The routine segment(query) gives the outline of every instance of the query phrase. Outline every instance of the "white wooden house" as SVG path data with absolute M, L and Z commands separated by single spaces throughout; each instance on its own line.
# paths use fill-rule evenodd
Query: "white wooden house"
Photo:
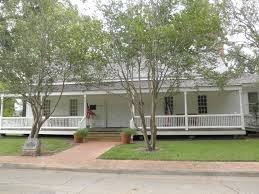
M 247 74 L 237 79 L 232 80 L 225 86 L 223 90 L 212 84 L 200 78 L 193 80 L 182 80 L 181 85 L 178 92 L 171 97 L 164 97 L 160 102 L 157 112 L 157 126 L 159 130 L 158 135 L 245 135 L 247 127 L 253 128 L 257 125 L 257 121 L 252 113 L 253 106 L 257 103 L 259 88 L 257 84 L 259 76 Z M 88 121 L 85 115 L 87 104 L 89 104 L 92 111 L 97 115 L 93 117 L 92 124 L 92 130 L 107 131 L 111 131 L 126 127 L 135 127 L 132 121 L 132 115 L 130 109 L 135 107 L 130 107 L 126 97 L 125 90 L 121 87 L 119 82 L 114 81 L 97 88 L 95 87 L 86 90 L 81 86 L 74 83 L 67 83 L 61 100 L 52 117 L 45 123 L 39 134 L 68 135 L 72 135 L 77 128 L 84 127 Z M 28 103 L 25 117 L 3 117 L 3 98 L 10 96 L 9 94 L 1 94 L 0 129 L 0 133 L 5 134 L 29 134 L 32 123 L 32 112 Z M 144 97 L 144 104 L 146 111 L 146 119 L 148 124 L 150 117 L 150 98 L 148 92 Z M 48 101 L 45 105 L 45 111 L 50 111 L 53 101 L 57 99 L 58 93 L 53 92 L 50 96 Z M 134 115 L 137 127 L 141 127 L 140 119 L 136 114 Z M 166 84 L 163 89 L 167 90 Z M 145 79 L 142 84 L 145 86 Z

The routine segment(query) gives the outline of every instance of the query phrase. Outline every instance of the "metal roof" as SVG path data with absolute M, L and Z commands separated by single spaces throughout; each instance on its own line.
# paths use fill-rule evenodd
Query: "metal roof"
M 77 83 L 69 83 L 65 85 L 64 92 L 69 92 L 90 91 L 98 91 L 119 90 L 123 90 L 123 88 L 121 84 L 118 80 L 114 81 L 110 80 L 112 81 L 102 83 L 97 86 L 97 85 L 94 86 L 81 84 Z M 194 79 L 182 79 L 179 84 L 180 88 L 188 88 L 207 87 L 217 87 L 217 85 L 212 81 L 205 80 L 204 78 L 196 78 Z M 259 76 L 255 74 L 244 74 L 244 75 L 237 77 L 239 78 L 229 80 L 226 85 L 226 87 L 237 86 L 251 85 L 254 84 L 259 83 Z M 148 84 L 147 80 L 146 80 L 141 79 L 141 84 L 142 88 L 148 88 Z M 166 81 L 163 86 L 164 88 L 168 88 L 170 85 L 171 81 Z M 61 87 L 61 85 L 56 85 L 55 87 L 55 91 L 60 91 Z M 138 81 L 134 81 L 136 85 L 137 83 L 138 85 Z

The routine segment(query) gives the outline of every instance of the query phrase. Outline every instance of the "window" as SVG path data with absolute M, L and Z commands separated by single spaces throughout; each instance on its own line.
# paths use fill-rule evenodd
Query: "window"
M 46 99 L 43 105 L 43 115 L 46 116 L 50 115 L 50 100 Z
M 26 117 L 26 115 L 27 103 L 24 99 L 22 102 L 22 117 Z
M 96 110 L 96 105 L 90 105 L 90 110 Z
M 165 97 L 165 114 L 168 115 L 172 115 L 173 113 L 173 97 Z
M 198 113 L 201 114 L 207 114 L 208 110 L 207 112 L 207 96 L 205 95 L 199 95 L 198 98 Z
M 258 112 L 258 96 L 257 92 L 249 92 L 248 95 L 249 109 L 249 113 L 253 113 Z
M 76 99 L 70 99 L 70 116 L 78 116 L 78 100 Z

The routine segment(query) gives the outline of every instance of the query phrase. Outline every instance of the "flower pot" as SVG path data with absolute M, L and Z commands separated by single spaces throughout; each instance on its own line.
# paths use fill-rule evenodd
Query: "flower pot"
M 121 135 L 121 143 L 124 144 L 130 144 L 131 140 L 131 135 L 127 134 L 122 132 Z
M 74 135 L 74 142 L 77 143 L 84 143 L 85 142 L 85 138 L 81 137 L 77 135 Z

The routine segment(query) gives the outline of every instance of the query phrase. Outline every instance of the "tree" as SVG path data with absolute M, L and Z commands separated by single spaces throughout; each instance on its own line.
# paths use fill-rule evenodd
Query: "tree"
M 16 101 L 15 99 L 11 98 L 5 98 L 3 102 L 4 103 L 3 116 L 6 117 L 10 117 L 14 115 L 15 110 L 14 105 Z M 4 84 L 0 83 L 0 94 L 3 90 L 4 92 Z
M 15 109 L 14 106 L 16 101 L 14 100 L 16 99 L 10 98 L 5 98 L 3 102 L 4 103 L 3 116 L 6 117 L 10 117 L 14 116 Z
M 259 2 L 256 0 L 241 0 L 237 1 L 231 0 L 226 0 L 223 4 L 225 12 L 224 11 L 225 30 L 228 37 L 226 44 L 227 48 L 226 57 L 229 67 L 235 69 L 235 72 L 239 74 L 244 72 L 255 73 L 259 73 Z
M 219 58 L 218 49 L 221 42 L 222 30 L 217 7 L 205 0 L 194 0 L 190 1 L 180 0 L 151 0 L 149 1 L 136 1 L 132 2 L 118 1 L 112 1 L 105 5 L 101 5 L 100 8 L 103 13 L 105 24 L 109 39 L 104 53 L 109 65 L 109 72 L 115 77 L 120 79 L 120 83 L 126 90 L 130 105 L 134 105 L 136 111 L 140 117 L 142 126 L 140 129 L 143 134 L 146 150 L 151 151 L 156 149 L 156 138 L 157 134 L 156 119 L 157 104 L 164 95 L 172 95 L 178 88 L 182 78 L 190 78 L 198 74 L 209 74 L 216 66 Z M 146 113 L 144 109 L 144 104 L 143 95 L 147 92 L 151 99 L 150 140 L 148 137 L 148 124 L 145 118 Z M 161 94 L 166 86 L 167 90 Z M 145 78 L 146 82 L 141 81 Z
M 98 56 L 97 46 L 99 42 L 99 35 L 101 31 L 101 23 L 86 16 L 81 16 L 73 6 L 67 1 L 45 0 L 10 0 L 4 2 L 1 12 L 1 18 L 5 18 L 4 22 L 0 26 L 5 26 L 8 24 L 6 28 L 2 28 L 1 35 L 1 39 L 8 43 L 0 47 L 0 81 L 4 83 L 8 92 L 19 95 L 27 102 L 31 105 L 33 116 L 33 124 L 29 139 L 33 138 L 37 139 L 41 127 L 48 118 L 52 115 L 60 100 L 64 90 L 65 82 L 71 80 L 75 81 L 80 80 L 81 76 L 86 80 L 90 81 L 96 77 L 95 70 L 100 69 L 99 63 L 96 63 Z M 43 111 L 44 105 L 49 96 L 54 91 L 59 93 L 58 99 L 53 105 L 52 109 L 48 115 L 43 115 Z M 58 82 L 60 86 L 55 86 Z
M 15 110 L 15 105 L 16 99 L 9 97 L 7 98 L 5 98 L 2 105 L 0 107 L 3 106 L 4 106 L 3 113 L 3 117 L 10 117 L 14 116 Z M 4 86 L 5 85 L 0 82 L 0 93 L 4 91 L 5 91 Z

